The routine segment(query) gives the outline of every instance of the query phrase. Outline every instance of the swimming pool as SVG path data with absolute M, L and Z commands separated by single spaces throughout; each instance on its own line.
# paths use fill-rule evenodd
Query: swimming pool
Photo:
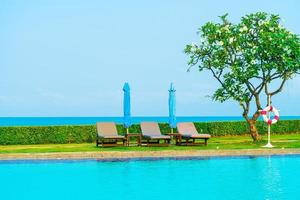
M 300 156 L 275 156 L 271 157 L 241 157 L 175 160 L 177 159 L 148 160 L 110 161 L 105 162 L 93 160 L 81 161 L 0 161 L 0 199 L 11 200 L 31 200 L 42 199 L 47 200 L 62 199 L 66 200 L 101 199 L 141 199 L 145 200 L 168 199 L 262 199 L 300 199 Z

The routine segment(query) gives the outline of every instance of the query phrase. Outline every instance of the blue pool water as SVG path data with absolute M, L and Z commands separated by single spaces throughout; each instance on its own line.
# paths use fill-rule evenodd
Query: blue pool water
M 123 123 L 123 117 L 0 117 L 0 126 L 34 126 L 57 125 L 83 125 L 94 124 L 100 121 L 104 122 L 105 121 L 112 121 L 118 123 Z M 212 116 L 204 117 L 190 116 L 185 117 L 177 117 L 178 122 L 198 122 L 221 121 L 237 121 L 244 120 L 241 116 Z M 168 122 L 168 117 L 133 117 L 132 119 L 133 123 L 139 123 L 142 121 L 151 121 L 164 122 Z M 290 120 L 295 119 L 300 119 L 300 116 L 284 116 L 280 118 L 283 119 Z
M 175 160 L 169 159 L 146 161 L 138 161 L 134 160 L 121 162 L 79 161 L 72 161 L 12 162 L 0 161 L 0 199 L 11 200 L 61 200 L 116 199 L 120 200 L 135 199 L 149 200 L 170 199 L 239 199 L 248 200 L 300 199 L 300 169 L 300 156 L 278 156 L 276 157 L 243 157 Z

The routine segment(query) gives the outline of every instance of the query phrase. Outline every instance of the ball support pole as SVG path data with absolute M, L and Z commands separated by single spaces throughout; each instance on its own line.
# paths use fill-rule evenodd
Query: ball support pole
M 271 126 L 269 123 L 268 128 L 268 143 L 264 146 L 262 146 L 266 148 L 270 148 L 275 147 L 271 144 L 270 137 L 270 132 Z
M 269 148 L 273 148 L 274 147 L 271 143 L 270 133 L 271 131 L 271 124 L 268 124 L 268 143 L 264 146 L 262 147 Z M 268 105 L 269 107 L 271 103 L 270 96 L 269 94 L 268 101 Z M 268 117 L 270 120 L 270 112 L 268 112 Z

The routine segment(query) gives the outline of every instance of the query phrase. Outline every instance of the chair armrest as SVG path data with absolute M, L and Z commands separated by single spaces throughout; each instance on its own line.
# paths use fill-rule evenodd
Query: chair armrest
M 129 134 L 125 134 L 125 135 L 134 136 L 138 136 L 143 134 L 139 133 L 127 133 Z
M 104 138 L 104 137 L 97 134 L 96 137 L 97 138 Z
M 175 136 L 179 136 L 181 134 L 177 133 L 166 133 L 166 135 Z

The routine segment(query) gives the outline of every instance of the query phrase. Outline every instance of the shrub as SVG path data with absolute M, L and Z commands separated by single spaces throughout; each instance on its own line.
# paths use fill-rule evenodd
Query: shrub
M 87 142 L 90 143 L 95 141 L 96 137 L 96 129 L 95 125 L 68 125 L 64 126 L 28 126 L 0 127 L 0 145 L 27 144 L 46 144 L 51 143 L 55 144 L 72 143 L 83 143 Z M 247 123 L 243 121 L 235 121 L 233 122 L 197 122 L 195 125 L 199 133 L 208 133 L 214 136 L 235 135 L 241 135 L 250 133 Z M 284 134 L 300 132 L 300 120 L 283 120 L 272 126 L 272 134 Z M 267 125 L 260 120 L 257 125 L 258 132 L 261 134 L 267 134 Z M 159 125 L 162 133 L 170 133 L 171 130 L 167 123 L 160 123 Z M 129 128 L 129 133 L 141 133 L 140 126 L 137 123 Z M 121 125 L 117 125 L 118 134 L 123 135 L 126 133 L 126 129 Z M 177 132 L 176 128 L 173 132 Z

